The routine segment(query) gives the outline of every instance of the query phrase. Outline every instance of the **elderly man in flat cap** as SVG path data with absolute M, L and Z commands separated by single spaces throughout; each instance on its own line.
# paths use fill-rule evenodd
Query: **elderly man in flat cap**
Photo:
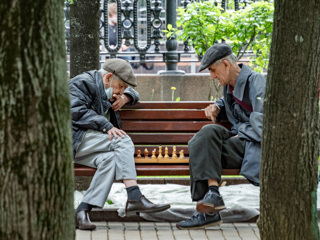
M 73 143 L 74 162 L 83 165 L 97 169 L 89 187 L 76 211 L 75 215 L 77 228 L 85 230 L 92 230 L 97 227 L 91 223 L 88 214 L 93 207 L 103 207 L 109 193 L 114 180 L 122 180 L 126 188 L 128 197 L 126 205 L 126 216 L 134 215 L 141 212 L 146 213 L 163 211 L 169 208 L 170 204 L 154 204 L 147 199 L 141 192 L 137 184 L 134 157 L 134 146 L 131 139 L 121 128 L 120 116 L 118 110 L 125 104 L 135 104 L 139 99 L 139 94 L 132 87 L 137 86 L 136 79 L 131 66 L 128 61 L 121 59 L 107 59 L 99 71 L 91 71 L 85 72 L 71 79 L 69 83 L 70 91 L 72 121 Z
M 222 223 L 221 216 L 218 212 L 226 208 L 223 200 L 219 192 L 219 184 L 221 180 L 222 169 L 241 169 L 240 174 L 244 176 L 254 185 L 259 185 L 260 159 L 262 133 L 263 103 L 266 80 L 264 76 L 252 70 L 244 64 L 237 64 L 237 58 L 229 45 L 223 43 L 216 44 L 207 50 L 201 62 L 200 71 L 208 68 L 212 79 L 216 79 L 223 87 L 223 97 L 205 109 L 205 116 L 214 123 L 220 119 L 222 115 L 226 115 L 232 126 L 231 131 L 218 124 L 210 124 L 203 127 L 189 142 L 191 190 L 191 196 L 193 201 L 198 201 L 196 206 L 197 212 L 193 217 L 187 220 L 177 223 L 178 229 L 189 229 L 204 228 L 210 226 L 214 226 Z

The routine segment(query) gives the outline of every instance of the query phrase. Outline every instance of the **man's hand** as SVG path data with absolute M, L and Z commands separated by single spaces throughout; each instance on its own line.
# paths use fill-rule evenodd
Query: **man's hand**
M 122 106 L 131 101 L 130 97 L 124 94 L 120 96 L 121 95 L 113 94 L 113 99 L 115 99 L 114 103 L 111 105 L 113 106 L 111 106 L 114 111 L 118 111 Z
M 110 142 L 112 139 L 112 137 L 113 135 L 116 140 L 118 138 L 118 134 L 122 139 L 125 135 L 127 135 L 125 131 L 122 130 L 115 127 L 112 128 L 107 132 L 109 136 Z
M 205 108 L 205 113 L 206 117 L 212 121 L 214 123 L 216 122 L 216 118 L 217 118 L 220 111 L 220 109 L 216 104 L 213 104 L 209 105 L 209 106 Z

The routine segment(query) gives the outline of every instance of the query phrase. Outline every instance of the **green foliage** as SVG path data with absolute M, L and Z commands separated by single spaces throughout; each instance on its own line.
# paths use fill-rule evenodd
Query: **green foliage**
M 167 28 L 168 30 L 163 31 L 167 33 L 167 37 L 169 37 L 173 34 L 177 35 L 177 39 L 184 41 L 188 40 L 193 45 L 195 49 L 197 54 L 203 55 L 208 48 L 213 45 L 216 40 L 220 40 L 224 36 L 222 27 L 225 19 L 222 13 L 222 8 L 215 6 L 214 1 L 207 1 L 203 2 L 195 2 L 188 4 L 188 7 L 186 11 L 182 8 L 177 9 L 180 20 L 177 21 L 177 27 L 182 29 L 181 30 L 175 29 L 168 25 Z
M 173 33 L 180 40 L 184 41 L 188 40 L 195 50 L 198 55 L 202 56 L 208 48 L 212 46 L 216 42 L 224 40 L 228 41 L 240 60 L 243 55 L 244 50 L 252 50 L 254 55 L 250 60 L 250 66 L 259 72 L 268 67 L 268 56 L 271 44 L 271 35 L 273 27 L 273 11 L 274 13 L 273 3 L 263 1 L 250 4 L 244 9 L 237 11 L 230 10 L 226 11 L 215 5 L 214 0 L 199 2 L 193 2 L 188 5 L 187 9 L 180 8 L 177 10 L 180 18 L 177 22 L 177 28 L 175 29 L 168 25 L 164 31 L 169 38 Z

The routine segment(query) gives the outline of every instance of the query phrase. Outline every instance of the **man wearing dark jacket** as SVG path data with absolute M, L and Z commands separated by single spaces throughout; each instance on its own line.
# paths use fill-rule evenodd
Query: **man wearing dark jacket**
M 225 114 L 232 125 L 231 131 L 218 124 L 210 124 L 203 127 L 188 143 L 190 164 L 191 195 L 193 201 L 198 201 L 196 209 L 199 212 L 190 219 L 178 223 L 177 227 L 181 229 L 189 229 L 202 228 L 217 225 L 222 222 L 219 212 L 226 208 L 223 200 L 219 192 L 219 184 L 221 180 L 222 168 L 231 169 L 241 169 L 240 174 L 244 176 L 254 185 L 259 185 L 260 159 L 262 133 L 263 103 L 266 80 L 263 75 L 255 72 L 245 65 L 241 64 L 237 65 L 237 58 L 228 44 L 220 43 L 209 48 L 206 52 L 201 62 L 200 71 L 208 68 L 212 79 L 217 79 L 223 88 L 223 97 L 205 109 L 205 115 L 214 123 L 221 118 Z
M 89 187 L 84 196 L 80 205 L 76 210 L 76 227 L 85 230 L 92 230 L 97 227 L 91 223 L 88 214 L 93 207 L 103 207 L 109 193 L 114 180 L 122 180 L 127 190 L 128 198 L 126 205 L 126 216 L 134 215 L 141 212 L 159 212 L 167 209 L 171 206 L 167 204 L 162 204 L 156 205 L 151 202 L 141 193 L 136 180 L 136 173 L 134 159 L 134 146 L 130 138 L 121 128 L 120 116 L 118 110 L 125 104 L 135 104 L 139 99 L 139 94 L 129 86 L 135 87 L 137 85 L 134 74 L 129 62 L 121 59 L 107 59 L 99 71 L 91 71 L 85 72 L 71 79 L 69 83 L 70 91 L 72 122 L 74 162 L 83 165 L 97 169 Z

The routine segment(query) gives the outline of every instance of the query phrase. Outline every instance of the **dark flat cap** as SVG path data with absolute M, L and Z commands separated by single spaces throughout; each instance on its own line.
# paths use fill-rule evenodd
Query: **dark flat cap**
M 112 58 L 106 60 L 103 65 L 102 68 L 118 77 L 124 82 L 131 86 L 136 87 L 137 85 L 136 78 L 134 74 L 133 70 L 129 62 L 126 60 L 121 59 L 117 58 Z
M 220 59 L 229 55 L 233 53 L 232 49 L 228 44 L 222 43 L 218 43 L 220 44 L 215 44 L 208 49 L 205 54 L 201 61 L 199 72 L 200 72 L 207 68 L 215 62 Z

